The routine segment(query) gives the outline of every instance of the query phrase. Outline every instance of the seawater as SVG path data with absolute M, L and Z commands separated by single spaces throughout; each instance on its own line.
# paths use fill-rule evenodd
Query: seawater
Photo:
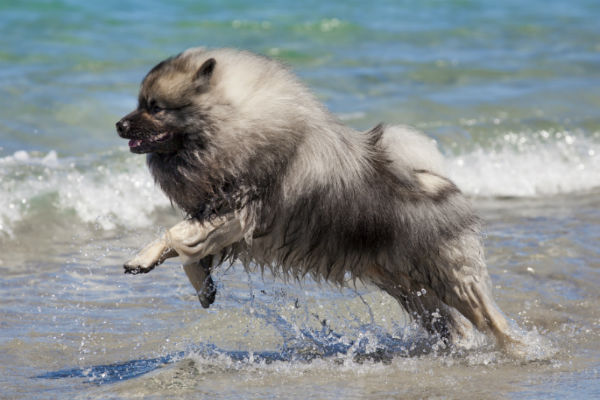
M 459 1 L 305 2 L 273 1 L 260 5 L 238 1 L 178 1 L 167 4 L 135 0 L 94 2 L 54 1 L 0 2 L 0 353 L 0 393 L 7 398 L 105 397 L 338 398 L 442 397 L 481 398 L 598 397 L 599 343 L 600 185 L 600 5 L 595 1 Z M 239 265 L 221 269 L 216 276 L 219 290 L 216 304 L 208 310 L 201 309 L 178 263 L 172 260 L 146 276 L 123 276 L 121 266 L 138 248 L 183 216 L 154 185 L 140 156 L 132 155 L 115 132 L 113 123 L 136 106 L 138 84 L 151 65 L 190 46 L 238 47 L 285 61 L 337 116 L 356 129 L 367 129 L 381 121 L 415 126 L 436 139 L 447 160 L 448 174 L 472 200 L 485 222 L 486 249 L 497 301 L 510 319 L 528 335 L 534 350 L 531 359 L 517 361 L 500 353 L 482 336 L 472 350 L 445 350 L 417 328 L 393 300 L 371 287 L 337 289 L 310 281 L 288 283 L 270 275 L 247 275 Z

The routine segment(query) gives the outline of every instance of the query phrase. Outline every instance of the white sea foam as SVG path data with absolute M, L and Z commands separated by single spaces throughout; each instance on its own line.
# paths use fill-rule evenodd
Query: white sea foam
M 564 132 L 552 133 L 544 131 L 531 135 L 509 133 L 504 136 L 502 142 L 490 149 L 478 148 L 467 153 L 447 157 L 447 170 L 450 177 L 464 192 L 472 196 L 491 197 L 529 197 L 555 195 L 589 190 L 600 187 L 600 142 L 582 135 L 575 135 Z
M 53 150 L 46 155 L 17 151 L 12 155 L 0 159 L 0 193 L 0 231 L 11 235 L 15 225 L 26 218 L 53 213 L 75 214 L 82 222 L 97 224 L 104 229 L 112 229 L 119 225 L 133 227 L 143 227 L 151 224 L 151 213 L 156 209 L 170 204 L 167 198 L 155 185 L 143 162 L 143 157 L 126 156 L 119 154 L 99 156 L 96 160 L 69 158 L 60 159 Z

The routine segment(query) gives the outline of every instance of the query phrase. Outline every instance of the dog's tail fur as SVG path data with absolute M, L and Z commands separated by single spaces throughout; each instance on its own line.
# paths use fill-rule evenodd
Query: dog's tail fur
M 382 135 L 381 142 L 383 148 L 387 150 L 387 154 L 390 160 L 401 169 L 406 170 L 425 170 L 444 177 L 444 160 L 442 155 L 437 148 L 436 141 L 423 135 L 423 134 L 408 126 L 396 125 L 387 127 Z

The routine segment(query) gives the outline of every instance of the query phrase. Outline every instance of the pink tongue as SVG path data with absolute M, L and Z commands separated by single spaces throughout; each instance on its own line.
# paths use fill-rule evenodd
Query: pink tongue
M 141 140 L 137 139 L 133 139 L 129 141 L 129 147 L 135 147 L 139 146 L 142 142 Z

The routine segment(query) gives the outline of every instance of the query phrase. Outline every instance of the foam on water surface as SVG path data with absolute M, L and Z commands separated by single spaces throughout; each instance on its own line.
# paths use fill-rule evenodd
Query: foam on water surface
M 544 131 L 533 134 L 506 133 L 493 148 L 477 148 L 463 154 L 451 155 L 447 160 L 447 168 L 450 178 L 466 193 L 473 196 L 492 197 L 533 197 L 559 195 L 590 190 L 600 187 L 600 141 L 578 134 L 567 132 L 552 133 Z
M 152 222 L 150 215 L 158 208 L 169 206 L 169 201 L 155 185 L 143 162 L 143 157 L 131 157 L 118 152 L 114 154 L 88 158 L 59 158 L 54 151 L 43 154 L 18 151 L 11 155 L 0 159 L 0 173 L 2 177 L 0 184 L 0 230 L 10 235 L 15 225 L 28 218 L 43 217 L 44 214 L 57 214 L 67 218 L 74 216 L 81 223 L 94 223 L 105 229 L 112 229 L 118 226 L 138 227 L 149 226 Z

